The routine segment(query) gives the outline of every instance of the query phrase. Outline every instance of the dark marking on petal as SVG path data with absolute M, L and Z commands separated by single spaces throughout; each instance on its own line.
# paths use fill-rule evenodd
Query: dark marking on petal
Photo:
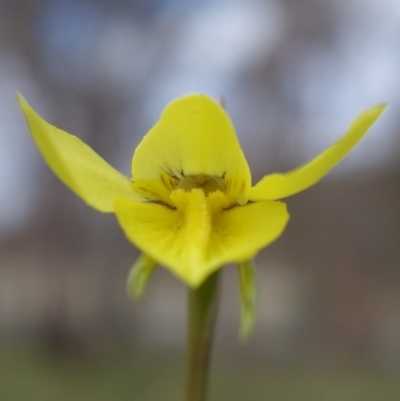
M 160 176 L 161 176 L 161 180 L 164 185 L 164 186 L 168 187 L 168 183 L 165 181 L 165 177 L 162 173 Z
M 237 204 L 239 203 L 235 203 L 225 208 L 222 209 L 226 211 L 229 210 L 230 210 L 236 207 L 242 207 L 242 205 Z
M 174 179 L 178 180 L 178 177 L 177 176 L 173 174 L 172 170 L 167 166 L 163 168 L 160 169 L 163 171 L 169 176 Z
M 148 193 L 156 197 L 159 197 L 159 194 L 156 192 L 150 190 L 141 186 L 139 186 L 138 189 L 144 191 L 142 192 Z
M 176 210 L 176 207 L 174 207 L 171 205 L 167 203 L 161 201 L 157 201 L 149 199 L 145 202 L 148 203 L 150 203 L 162 206 L 167 208 L 171 210 Z

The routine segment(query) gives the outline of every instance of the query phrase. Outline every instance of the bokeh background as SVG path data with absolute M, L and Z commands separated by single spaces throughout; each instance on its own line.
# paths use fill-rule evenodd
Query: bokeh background
M 138 253 L 124 238 L 113 216 L 100 214 L 88 208 L 53 176 L 34 147 L 15 99 L 15 91 L 21 92 L 39 113 L 54 124 L 82 138 L 113 165 L 129 176 L 132 151 L 172 98 L 191 92 L 203 92 L 223 101 L 233 121 L 256 180 L 266 173 L 291 169 L 308 160 L 339 137 L 358 113 L 375 103 L 388 102 L 391 108 L 347 159 L 316 187 L 288 200 L 291 222 L 282 238 L 257 256 L 259 287 L 259 314 L 255 333 L 245 346 L 237 341 L 239 310 L 236 270 L 232 265 L 225 269 L 210 388 L 210 400 L 355 401 L 400 400 L 400 116 L 400 3 L 396 0 L 210 0 L 186 2 L 182 0 L 0 0 L 0 399 L 6 401 L 179 400 L 183 383 L 186 287 L 162 268 L 157 270 L 142 304 L 127 300 L 124 280 Z

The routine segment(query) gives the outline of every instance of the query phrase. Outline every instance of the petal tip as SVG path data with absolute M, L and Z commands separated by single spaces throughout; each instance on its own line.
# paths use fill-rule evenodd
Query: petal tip
M 29 105 L 24 96 L 17 91 L 15 94 L 16 98 L 20 108 L 24 111 Z
M 360 118 L 371 118 L 373 122 L 372 123 L 371 125 L 375 123 L 387 109 L 390 106 L 386 103 L 382 103 L 371 107 L 365 110 L 359 117 Z
M 386 111 L 388 109 L 389 105 L 388 103 L 382 103 L 377 105 L 371 108 L 375 110 L 377 110 L 376 111 L 379 117 L 384 111 Z

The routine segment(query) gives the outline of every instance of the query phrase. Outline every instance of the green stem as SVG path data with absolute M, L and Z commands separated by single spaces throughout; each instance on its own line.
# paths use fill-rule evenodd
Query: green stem
M 194 290 L 189 288 L 188 307 L 188 326 L 187 349 L 187 368 L 186 397 L 185 401 L 205 401 L 208 375 L 209 359 L 213 337 L 217 312 L 219 297 L 219 272 L 216 272 L 208 278 L 202 286 Z

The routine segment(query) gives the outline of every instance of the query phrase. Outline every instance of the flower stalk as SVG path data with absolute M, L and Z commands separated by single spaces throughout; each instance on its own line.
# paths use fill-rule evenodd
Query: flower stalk
M 219 272 L 215 272 L 197 289 L 193 289 L 189 288 L 188 301 L 188 328 L 187 341 L 186 382 L 186 396 L 185 401 L 205 401 L 206 397 L 210 357 L 219 301 Z

